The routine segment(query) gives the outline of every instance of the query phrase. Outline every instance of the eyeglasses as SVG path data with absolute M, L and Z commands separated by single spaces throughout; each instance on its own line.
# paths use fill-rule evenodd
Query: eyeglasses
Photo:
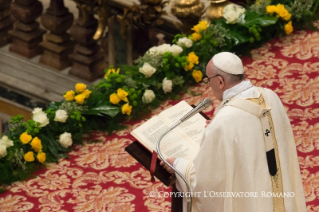
M 210 80 L 211 79 L 218 76 L 223 77 L 221 75 L 217 74 L 213 76 L 208 78 L 204 78 L 203 81 L 205 84 L 209 84 Z M 223 79 L 223 78 L 222 77 L 222 79 Z

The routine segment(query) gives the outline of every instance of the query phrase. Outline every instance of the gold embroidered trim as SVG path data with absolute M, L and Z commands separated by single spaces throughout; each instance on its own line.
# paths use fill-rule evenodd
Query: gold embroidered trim
M 278 151 L 279 153 L 277 141 L 275 135 L 275 131 L 272 118 L 270 113 L 267 113 L 267 116 L 269 124 L 275 152 L 276 162 L 277 168 L 277 172 L 275 176 L 271 176 L 272 186 L 272 190 L 275 195 L 277 196 L 273 196 L 273 202 L 274 212 L 285 212 L 284 199 L 283 194 L 284 196 L 283 189 L 282 176 L 280 163 L 279 156 Z M 265 108 L 266 108 L 265 100 L 264 99 L 262 95 L 257 99 L 258 98 L 251 98 L 247 100 L 249 100 L 260 105 Z

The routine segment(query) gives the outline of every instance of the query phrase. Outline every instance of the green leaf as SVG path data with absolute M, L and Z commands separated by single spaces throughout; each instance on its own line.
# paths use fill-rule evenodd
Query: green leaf
M 119 107 L 110 105 L 108 102 L 101 102 L 96 106 L 91 108 L 86 112 L 83 114 L 91 115 L 102 116 L 107 115 L 113 118 L 114 117 L 120 112 L 120 108 Z
M 246 36 L 244 32 L 243 31 L 235 30 L 231 30 L 233 31 L 229 31 L 226 36 L 227 37 L 232 40 L 234 45 L 237 45 L 248 42 L 249 40 L 249 36 Z
M 267 26 L 272 25 L 276 23 L 278 19 L 276 17 L 270 16 L 264 16 L 258 13 L 246 11 L 245 13 L 240 16 L 238 20 L 238 24 L 243 26 L 248 27 L 255 25 L 262 26 Z

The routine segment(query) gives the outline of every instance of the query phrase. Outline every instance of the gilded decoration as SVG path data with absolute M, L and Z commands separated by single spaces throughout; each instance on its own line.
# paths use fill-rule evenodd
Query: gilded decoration
M 218 19 L 223 17 L 223 11 L 224 7 L 231 3 L 226 0 L 210 0 L 210 5 L 207 7 L 206 12 L 206 19 L 209 20 L 213 20 Z
M 171 10 L 172 14 L 178 18 L 182 23 L 182 25 L 176 23 L 175 25 L 183 32 L 187 34 L 191 34 L 190 30 L 193 26 L 197 24 L 201 17 L 203 13 L 204 5 L 204 3 L 199 0 L 176 0 L 172 5 Z

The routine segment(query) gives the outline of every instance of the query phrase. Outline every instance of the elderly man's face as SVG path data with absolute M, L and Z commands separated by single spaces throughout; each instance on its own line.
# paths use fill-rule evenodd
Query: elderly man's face
M 211 87 L 214 94 L 218 100 L 222 101 L 223 97 L 223 89 L 225 85 L 223 78 L 219 75 L 217 75 L 215 68 L 215 67 L 213 64 L 212 60 L 210 60 L 206 67 L 206 75 L 209 81 L 208 84 Z

